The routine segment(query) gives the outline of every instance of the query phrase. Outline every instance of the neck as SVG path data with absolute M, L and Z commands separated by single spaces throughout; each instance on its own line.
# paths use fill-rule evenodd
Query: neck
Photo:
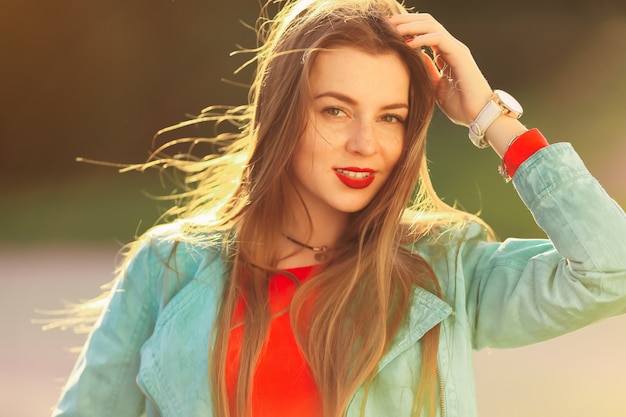
M 290 267 L 314 264 L 325 261 L 319 256 L 320 250 L 309 249 L 326 247 L 328 253 L 338 246 L 347 224 L 350 214 L 313 207 L 309 207 L 308 213 L 298 204 L 293 204 L 299 208 L 290 211 L 291 215 L 286 217 L 281 231 L 285 237 L 280 243 L 280 251 L 284 257 L 280 263 L 281 267 Z
M 334 249 L 329 248 L 325 245 L 321 246 L 312 246 L 305 243 L 299 241 L 287 235 L 284 235 L 286 239 L 295 244 L 303 248 L 313 252 L 313 256 L 316 261 L 322 262 L 327 260 L 330 252 Z
M 286 221 L 283 227 L 283 233 L 293 239 L 301 243 L 314 247 L 323 246 L 330 248 L 337 246 L 347 225 L 348 219 L 348 215 L 344 213 L 338 216 L 336 212 L 331 215 L 324 215 L 318 212 L 311 210 L 309 211 L 310 221 L 304 209 L 302 214 L 291 216 L 292 221 Z

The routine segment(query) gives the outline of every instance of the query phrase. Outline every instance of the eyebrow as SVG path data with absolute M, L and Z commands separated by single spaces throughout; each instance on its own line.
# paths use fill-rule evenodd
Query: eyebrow
M 330 97 L 344 102 L 351 105 L 356 105 L 359 103 L 352 98 L 344 94 L 338 92 L 332 91 L 327 91 L 314 96 L 314 100 L 326 97 Z M 393 103 L 384 106 L 381 108 L 386 110 L 393 109 L 397 109 L 401 108 L 408 109 L 408 103 Z

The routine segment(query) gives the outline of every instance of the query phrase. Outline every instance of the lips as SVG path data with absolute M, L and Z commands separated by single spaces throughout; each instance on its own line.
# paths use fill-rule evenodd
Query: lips
M 336 168 L 334 171 L 340 181 L 349 188 L 356 189 L 362 189 L 367 187 L 374 181 L 375 177 L 374 170 L 368 168 L 347 167 L 343 168 Z

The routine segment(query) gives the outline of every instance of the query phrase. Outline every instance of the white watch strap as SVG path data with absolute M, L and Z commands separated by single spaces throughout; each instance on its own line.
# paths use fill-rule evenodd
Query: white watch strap
M 484 139 L 486 131 L 490 126 L 503 112 L 502 108 L 491 98 L 488 103 L 481 111 L 474 121 L 469 125 L 469 137 L 473 144 L 479 148 L 485 148 L 489 146 L 488 142 Z

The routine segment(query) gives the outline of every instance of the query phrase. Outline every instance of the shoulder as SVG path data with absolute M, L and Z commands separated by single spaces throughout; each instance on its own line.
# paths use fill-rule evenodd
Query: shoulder
M 155 291 L 162 293 L 172 292 L 168 288 L 175 292 L 183 287 L 190 281 L 196 279 L 212 278 L 223 273 L 227 250 L 224 240 L 224 233 L 209 231 L 202 227 L 198 222 L 191 220 L 178 220 L 173 222 L 153 227 L 129 246 L 120 273 L 122 279 L 138 279 L 143 281 Z
M 212 259 L 221 257 L 226 251 L 226 246 L 224 240 L 224 233 L 217 232 L 208 230 L 195 220 L 178 220 L 171 223 L 156 226 L 147 232 L 138 240 L 137 245 L 140 251 L 149 251 L 151 255 L 162 262 L 168 263 L 173 262 L 182 263 L 197 263 L 206 258 Z
M 176 255 L 179 260 L 185 260 L 182 258 L 187 258 L 191 261 L 199 256 L 211 256 L 218 257 L 227 252 L 227 245 L 226 238 L 228 235 L 228 231 L 216 231 L 206 225 L 201 217 L 187 219 L 181 219 L 168 223 L 156 226 L 146 232 L 139 240 L 139 247 L 148 247 L 156 254 L 162 258 L 164 257 L 171 258 Z
M 448 254 L 451 252 L 456 252 L 462 247 L 468 245 L 475 245 L 484 242 L 492 241 L 491 233 L 485 225 L 475 221 L 464 221 L 451 224 L 438 225 L 433 227 L 419 239 L 414 242 L 409 248 L 414 252 L 433 255 L 438 254 Z

